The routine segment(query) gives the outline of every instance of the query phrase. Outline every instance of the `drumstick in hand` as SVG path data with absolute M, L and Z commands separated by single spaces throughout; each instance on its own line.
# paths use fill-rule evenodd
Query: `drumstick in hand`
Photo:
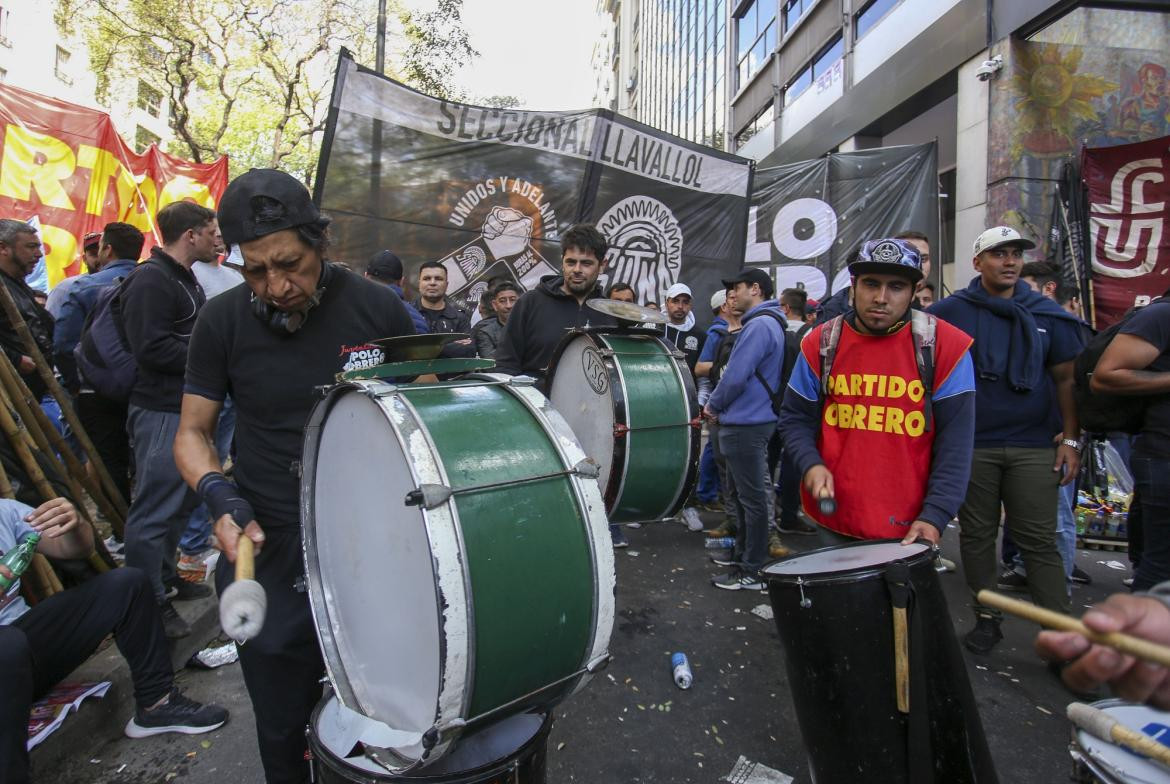
M 1092 642 L 1106 646 L 1125 654 L 1170 668 L 1170 648 L 1147 640 L 1118 632 L 1102 633 L 1091 630 L 1076 618 L 1046 609 L 987 590 L 980 590 L 976 597 L 978 602 L 1055 630 L 1076 632 Z
M 1094 736 L 1104 741 L 1117 744 L 1133 752 L 1150 758 L 1166 766 L 1170 766 L 1170 749 L 1142 733 L 1134 730 L 1120 723 L 1108 713 L 1087 704 L 1078 702 L 1069 704 L 1067 708 L 1067 716 L 1072 723 Z
M 258 635 L 263 627 L 266 611 L 266 594 L 263 587 L 254 580 L 254 546 L 252 540 L 245 535 L 241 535 L 237 541 L 237 555 L 235 563 L 235 579 L 224 591 L 219 603 L 221 627 L 228 636 L 238 642 L 244 642 Z

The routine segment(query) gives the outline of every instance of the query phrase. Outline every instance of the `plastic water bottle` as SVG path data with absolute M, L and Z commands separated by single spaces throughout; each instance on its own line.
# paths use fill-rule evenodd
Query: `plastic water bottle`
M 735 537 L 720 537 L 718 538 L 709 538 L 705 540 L 705 547 L 709 549 L 732 549 L 735 545 Z
M 685 654 L 681 652 L 676 652 L 671 657 L 671 664 L 673 671 L 673 676 L 675 684 L 681 689 L 689 689 L 693 682 L 693 675 L 687 658 Z
M 6 593 L 26 570 L 32 559 L 41 536 L 36 531 L 27 535 L 19 545 L 11 549 L 0 558 L 0 564 L 6 567 L 13 575 L 12 579 L 0 574 L 0 593 Z

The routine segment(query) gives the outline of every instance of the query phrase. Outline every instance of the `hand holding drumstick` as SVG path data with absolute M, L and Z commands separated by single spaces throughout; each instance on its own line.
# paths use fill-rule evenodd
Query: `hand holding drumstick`
M 1045 630 L 1038 633 L 1035 645 L 1039 656 L 1052 661 L 1072 661 L 1062 670 L 1062 678 L 1069 687 L 1081 691 L 1090 691 L 1107 682 L 1121 698 L 1137 702 L 1145 702 L 1162 709 L 1170 709 L 1170 669 L 1158 664 L 1143 661 L 1105 646 L 1093 643 L 1077 632 Z M 1081 621 L 1092 631 L 1104 634 L 1121 633 L 1164 645 L 1170 645 L 1170 607 L 1155 598 L 1125 594 L 1115 594 L 1102 603 L 1095 605 L 1082 616 Z

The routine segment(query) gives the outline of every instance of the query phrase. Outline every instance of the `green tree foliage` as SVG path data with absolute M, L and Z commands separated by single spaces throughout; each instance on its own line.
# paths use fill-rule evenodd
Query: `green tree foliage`
M 105 101 L 121 86 L 143 80 L 164 92 L 174 137 L 166 151 L 203 163 L 227 153 L 233 176 L 252 167 L 280 167 L 312 185 L 339 49 L 347 46 L 359 62 L 373 63 L 378 0 L 56 0 L 57 25 L 66 33 L 81 33 L 88 45 L 91 68 L 98 78 L 98 99 Z M 401 62 L 398 68 L 391 53 L 386 71 L 426 92 L 438 85 L 449 95 L 456 66 L 475 56 L 459 23 L 462 0 L 441 0 L 437 11 L 415 17 L 401 10 L 397 0 L 390 0 L 391 9 L 403 22 L 403 30 L 390 32 L 400 38 Z
M 439 0 L 435 10 L 421 13 L 401 9 L 399 17 L 407 45 L 401 55 L 399 70 L 402 80 L 419 90 L 436 97 L 461 100 L 466 97 L 463 91 L 456 87 L 454 78 L 457 71 L 480 55 L 470 44 L 470 40 L 461 20 L 462 0 Z

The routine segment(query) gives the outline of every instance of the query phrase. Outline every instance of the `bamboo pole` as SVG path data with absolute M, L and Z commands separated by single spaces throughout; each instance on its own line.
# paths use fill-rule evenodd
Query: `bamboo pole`
M 53 489 L 32 452 L 7 405 L 0 404 L 0 429 L 8 439 L 30 479 L 44 500 L 48 501 L 58 497 L 58 493 Z M 99 545 L 100 539 L 95 539 L 95 550 L 87 558 L 87 562 L 99 573 L 108 571 L 110 567 L 99 555 L 96 549 Z
M 78 480 L 71 483 L 71 490 L 77 498 L 81 498 L 81 488 L 76 486 L 78 481 L 83 485 L 100 512 L 107 518 L 114 532 L 119 538 L 123 538 L 125 519 L 102 492 L 97 480 L 85 469 L 63 437 L 54 426 L 4 353 L 0 351 L 0 383 L 6 388 L 18 411 L 43 453 L 59 455 L 65 462 L 64 475 Z M 41 439 L 36 439 L 39 431 Z
M 36 343 L 8 288 L 0 282 L 0 304 L 12 326 L 25 344 L 26 352 L 34 361 L 38 374 L 58 403 L 66 420 L 98 474 L 101 486 L 105 491 L 110 501 L 124 520 L 128 513 L 127 501 L 122 497 L 82 424 L 76 415 L 71 398 L 60 385 Z

